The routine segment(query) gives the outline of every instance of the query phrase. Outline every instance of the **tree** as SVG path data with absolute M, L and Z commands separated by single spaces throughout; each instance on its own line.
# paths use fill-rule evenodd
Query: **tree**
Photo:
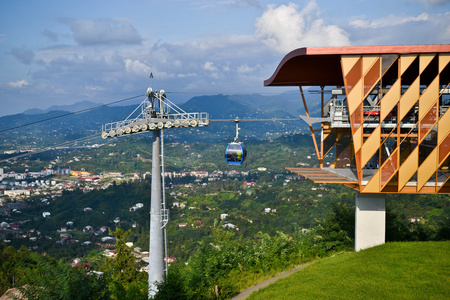
M 19 289 L 26 299 L 65 299 L 69 300 L 76 299 L 107 299 L 108 295 L 105 292 L 105 283 L 102 277 L 89 276 L 84 268 L 79 268 L 73 267 L 61 260 L 57 261 L 50 257 L 40 255 L 36 253 L 30 253 L 28 262 L 34 265 L 27 267 L 23 270 L 24 276 L 20 283 L 21 287 Z
M 439 240 L 450 240 L 450 218 L 444 218 L 439 224 L 438 230 L 436 235 L 436 239 Z
M 339 202 L 334 202 L 332 206 L 333 210 L 334 221 L 339 225 L 341 229 L 347 232 L 348 236 L 352 239 L 354 239 L 355 233 L 355 211 L 353 206 L 353 208 L 347 207 L 349 206 L 345 203 Z
M 386 242 L 397 241 L 407 241 L 411 239 L 410 232 L 405 220 L 388 206 L 386 208 Z
M 118 226 L 115 231 L 110 231 L 116 238 L 116 251 L 115 256 L 111 261 L 110 267 L 107 273 L 109 274 L 110 280 L 108 287 L 112 299 L 134 299 L 147 299 L 148 286 L 146 281 L 144 275 L 137 271 L 138 265 L 132 251 L 127 247 L 125 239 L 131 232 L 131 230 L 125 231 Z
M 14 247 L 10 246 L 5 246 L 5 244 L 0 244 L 0 262 L 1 260 L 0 269 L 0 294 L 3 294 L 6 290 L 14 285 L 14 281 L 17 280 L 17 272 L 16 267 L 18 260 L 17 253 Z
M 88 263 L 90 267 L 96 270 L 98 270 L 105 269 L 107 265 L 107 259 L 102 253 L 100 250 L 91 250 L 88 254 L 88 255 L 83 258 L 83 263 Z
M 313 230 L 312 239 L 311 238 L 312 249 L 316 250 L 318 256 L 326 255 L 327 252 L 344 250 L 352 247 L 353 243 L 352 239 L 344 228 L 348 230 L 349 225 L 348 223 L 351 218 L 351 214 L 345 204 L 338 204 L 333 206 L 333 212 L 329 213 L 328 216 L 322 219 L 316 220 L 316 224 Z
M 168 276 L 164 275 L 164 280 L 160 283 L 158 283 L 157 288 L 157 292 L 153 299 L 158 300 L 180 300 L 188 298 L 188 294 L 186 288 L 186 278 L 184 273 L 180 266 L 181 265 L 175 265 L 170 267 L 168 271 Z

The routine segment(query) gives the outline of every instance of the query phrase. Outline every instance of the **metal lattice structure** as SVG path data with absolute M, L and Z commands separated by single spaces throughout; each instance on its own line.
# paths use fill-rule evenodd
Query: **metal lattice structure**
M 172 128 L 205 126 L 209 126 L 209 115 L 205 112 L 201 112 L 187 113 L 168 99 L 166 97 L 164 90 L 158 91 L 154 91 L 150 87 L 146 93 L 146 98 L 125 120 L 121 121 L 104 124 L 102 127 L 102 136 L 104 139 L 134 133 Z
M 297 168 L 287 168 L 319 183 L 342 183 L 362 193 L 450 193 L 450 113 L 448 109 L 450 105 L 450 45 L 419 45 L 417 46 L 391 46 L 304 48 L 294 50 L 284 58 L 271 78 L 265 81 L 265 86 L 299 86 L 307 114 L 304 118 L 310 125 L 320 167 L 315 169 Z M 316 118 L 310 118 L 301 86 L 320 86 L 322 90 L 321 107 L 321 115 Z M 328 101 L 324 101 L 324 86 L 335 86 L 331 92 L 332 96 Z M 324 168 L 324 160 L 328 157 L 332 157 L 328 166 Z

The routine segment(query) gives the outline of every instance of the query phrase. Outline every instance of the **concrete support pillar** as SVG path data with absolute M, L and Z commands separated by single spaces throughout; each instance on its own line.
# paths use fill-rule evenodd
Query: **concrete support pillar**
M 385 197 L 381 194 L 362 194 L 356 191 L 355 196 L 355 205 L 356 209 L 355 216 L 355 251 L 357 251 L 386 243 L 385 242 L 386 220 Z
M 151 192 L 150 230 L 149 243 L 149 275 L 148 279 L 149 283 L 149 299 L 151 299 L 157 292 L 156 282 L 160 282 L 163 280 L 164 268 L 163 236 L 163 234 L 161 219 L 161 206 L 162 200 L 160 158 L 160 130 L 154 130 L 153 133 L 152 156 L 152 169 Z

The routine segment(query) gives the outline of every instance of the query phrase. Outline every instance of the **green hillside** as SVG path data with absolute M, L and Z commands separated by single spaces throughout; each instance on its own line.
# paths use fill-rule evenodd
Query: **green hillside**
M 252 294 L 248 299 L 450 299 L 450 242 L 446 242 L 422 242 L 390 243 L 355 253 L 344 253 L 320 260 L 301 271 L 294 274 Z

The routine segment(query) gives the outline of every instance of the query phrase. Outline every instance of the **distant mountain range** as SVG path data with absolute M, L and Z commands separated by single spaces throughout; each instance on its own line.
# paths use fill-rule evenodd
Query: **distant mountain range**
M 101 131 L 102 124 L 123 120 L 135 109 L 137 105 L 121 106 L 105 106 L 89 110 L 91 108 L 97 107 L 102 104 L 85 101 L 70 105 L 53 106 L 45 110 L 37 109 L 30 109 L 21 114 L 12 115 L 0 117 L 0 135 L 4 136 L 13 133 L 14 137 L 21 136 L 25 143 L 25 136 L 33 136 L 42 141 L 58 136 L 58 140 L 67 140 Z M 287 94 L 267 95 L 248 94 L 244 95 L 214 95 L 194 97 L 179 107 L 188 112 L 208 112 L 210 120 L 219 119 L 233 119 L 237 117 L 241 119 L 264 119 L 283 118 L 297 119 L 304 111 L 300 95 L 296 94 Z M 306 129 L 306 123 L 302 121 L 282 122 L 247 122 L 241 126 L 243 134 L 257 138 L 267 138 L 268 133 L 293 131 L 299 129 Z M 203 139 L 223 138 L 224 129 L 229 136 L 234 136 L 234 126 L 231 122 L 227 125 L 220 122 L 211 122 L 210 126 L 206 128 L 203 134 L 194 134 L 185 130 L 181 131 L 169 130 L 169 134 L 173 136 L 182 136 L 184 140 L 196 137 Z M 319 95 L 309 95 L 310 105 L 309 112 L 320 111 Z M 16 130 L 7 130 L 14 127 Z
M 48 113 L 52 111 L 60 111 L 75 112 L 93 108 L 102 105 L 102 103 L 95 103 L 88 101 L 84 101 L 69 105 L 56 105 L 52 106 L 47 109 L 41 109 L 37 108 L 29 109 L 24 111 L 23 114 L 30 115 L 44 114 Z
M 213 116 L 217 114 L 224 115 L 235 114 L 236 111 L 245 112 L 249 109 L 256 111 L 274 111 L 278 110 L 293 114 L 297 117 L 300 113 L 304 114 L 303 104 L 299 93 L 291 92 L 289 93 L 272 95 L 248 94 L 224 95 L 196 96 L 184 103 L 178 105 L 187 111 L 207 111 Z M 46 114 L 54 111 L 77 112 L 87 110 L 104 105 L 103 103 L 96 103 L 88 101 L 83 101 L 68 105 L 54 105 L 46 109 L 34 108 L 25 110 L 22 114 L 29 115 L 33 115 Z M 319 105 L 320 95 L 309 94 L 306 100 L 310 111 L 314 111 L 314 108 Z

